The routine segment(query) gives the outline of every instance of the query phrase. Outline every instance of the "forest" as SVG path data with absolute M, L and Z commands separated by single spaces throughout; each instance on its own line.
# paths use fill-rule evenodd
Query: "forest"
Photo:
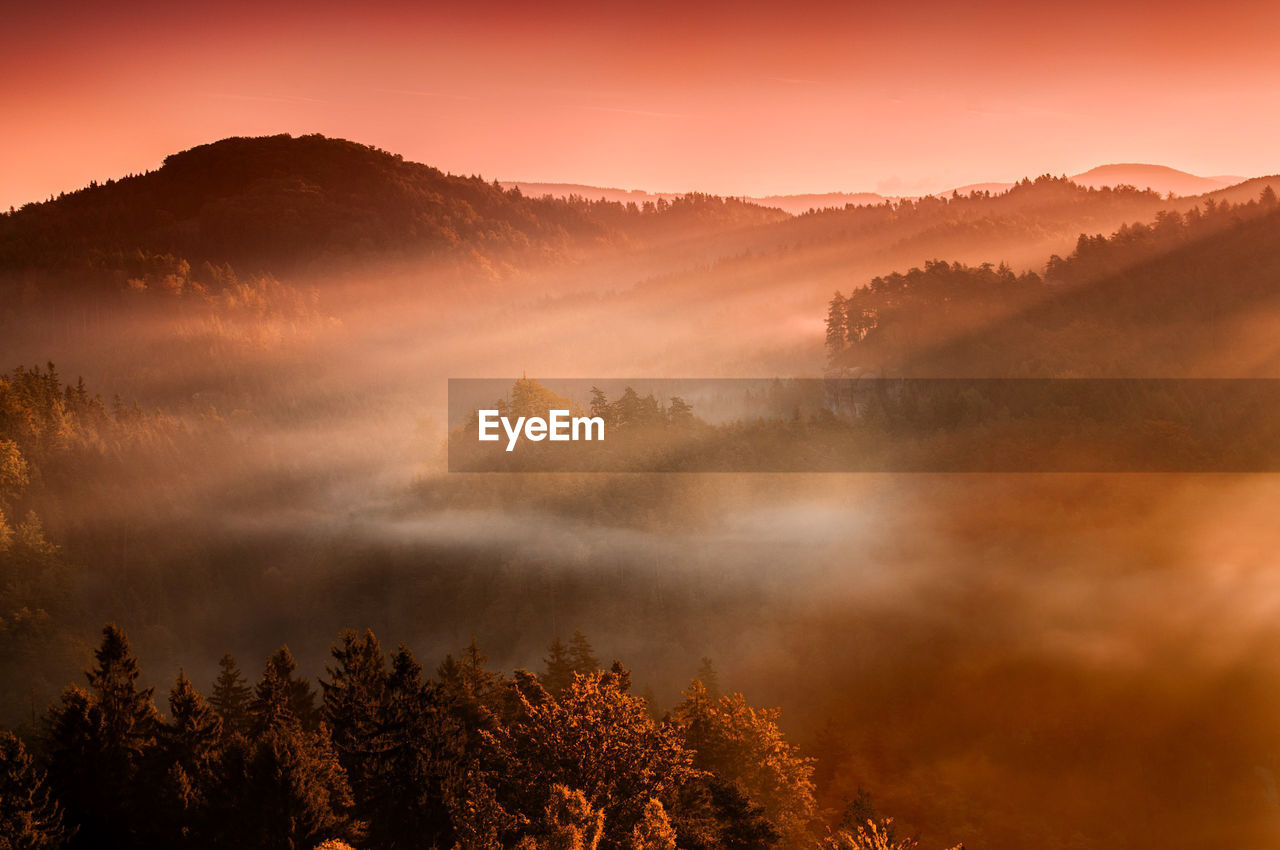
M 541 672 L 495 673 L 474 637 L 458 656 L 447 655 L 430 676 L 403 645 L 386 654 L 373 633 L 344 632 L 333 646 L 318 690 L 302 675 L 287 645 L 272 654 L 252 686 L 230 654 L 223 655 L 207 697 L 180 671 L 157 709 L 155 689 L 139 685 L 140 667 L 121 628 L 107 625 L 83 686 L 69 686 L 49 709 L 35 753 L 10 732 L 0 737 L 0 777 L 4 777 L 0 824 L 11 847 L 450 847 L 755 848 L 803 846 L 830 848 L 911 847 L 915 841 L 895 838 L 892 820 L 878 820 L 867 794 L 850 801 L 831 830 L 813 797 L 813 762 L 789 743 L 777 724 L 777 710 L 754 708 L 739 693 L 723 693 L 708 658 L 675 706 L 665 711 L 632 691 L 630 672 L 617 660 L 604 669 L 584 635 L 551 642 Z
M 1212 357 L 1229 357 L 1237 321 L 1274 308 L 1280 260 L 1275 248 L 1280 231 L 1280 211 L 1275 192 L 1268 184 L 1253 201 L 1235 204 L 1211 200 L 1184 213 L 1163 211 L 1151 222 L 1123 226 L 1109 237 L 1081 235 L 1070 255 L 1049 257 L 1042 275 L 1027 271 L 1017 275 L 1008 265 L 973 267 L 939 261 L 874 279 L 844 296 L 838 291 L 827 307 L 826 342 L 829 364 L 836 368 L 863 367 L 936 377 L 1131 377 L 1275 374 L 1267 368 L 1239 362 L 1227 365 Z M 1213 269 L 1215 285 L 1205 285 L 1206 269 Z
M 796 388 L 836 379 L 1275 379 L 1280 220 L 1271 177 L 1189 199 L 1040 175 L 1002 191 L 900 199 L 792 214 L 695 192 L 649 207 L 574 197 L 533 197 L 335 138 L 274 136 L 225 140 L 174 154 L 152 172 L 108 180 L 0 215 L 0 721 L 0 828 L 13 846 L 508 847 L 938 847 L 1133 850 L 1269 846 L 1278 832 L 1267 783 L 1280 777 L 1280 618 L 1272 604 L 1275 484 L 1267 474 L 1150 472 L 1153 446 L 1189 446 L 1167 417 L 1142 422 L 1125 446 L 1141 473 L 819 472 L 821 453 L 795 473 L 784 450 L 800 437 L 862 452 L 890 420 L 848 422 Z M 610 446 L 693 440 L 705 458 L 751 459 L 755 470 L 692 474 L 669 462 L 648 472 L 454 472 L 448 380 L 496 378 L 500 410 L 538 410 L 563 400 L 556 378 L 598 378 L 568 405 L 606 418 Z M 1018 465 L 1026 448 L 999 418 L 945 434 L 936 425 L 967 421 L 963 403 L 913 425 L 921 444 Z M 761 378 L 757 418 L 711 384 L 663 393 L 643 380 Z M 1274 417 L 1238 421 L 1200 404 L 1206 425 L 1239 436 L 1241 452 L 1276 445 Z M 1077 439 L 1079 419 L 1054 411 L 1056 426 Z

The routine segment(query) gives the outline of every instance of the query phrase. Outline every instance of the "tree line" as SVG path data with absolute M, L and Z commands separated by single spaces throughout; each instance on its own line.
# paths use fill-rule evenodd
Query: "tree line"
M 456 658 L 449 654 L 429 677 L 406 646 L 386 653 L 372 632 L 344 632 L 334 644 L 318 690 L 301 674 L 287 645 L 270 656 L 253 686 L 228 654 L 207 696 L 180 670 L 160 709 L 121 628 L 107 624 L 83 686 L 68 687 L 46 713 L 39 734 L 27 742 L 8 732 L 0 736 L 0 845 L 17 848 L 245 847 L 250 848 L 630 848 L 634 850 L 797 847 L 852 848 L 910 847 L 861 795 L 829 829 L 815 803 L 812 761 L 785 739 L 777 710 L 753 708 L 740 693 L 721 693 L 709 660 L 673 708 L 660 714 L 650 700 L 633 693 L 630 673 L 619 661 L 603 668 L 585 635 L 551 643 L 541 673 L 518 670 L 509 677 L 491 670 L 475 638 Z
M 1184 374 L 1210 347 L 1221 346 L 1227 325 L 1275 296 L 1276 237 L 1280 230 L 1280 205 L 1270 185 L 1253 201 L 1235 204 L 1209 199 L 1185 212 L 1163 211 L 1150 223 L 1125 224 L 1110 236 L 1081 235 L 1071 255 L 1049 257 L 1042 275 L 987 263 L 975 266 L 936 260 L 906 271 L 877 277 L 846 295 L 837 291 L 827 306 L 826 351 L 831 368 L 895 369 L 920 376 L 1052 377 L 1077 375 L 1102 376 Z

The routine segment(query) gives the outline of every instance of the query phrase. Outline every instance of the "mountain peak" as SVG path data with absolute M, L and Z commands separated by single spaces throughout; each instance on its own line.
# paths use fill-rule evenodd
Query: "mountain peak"
M 1139 163 L 1116 163 L 1099 166 L 1071 177 L 1073 181 L 1082 185 L 1097 188 L 1106 186 L 1131 185 L 1140 189 L 1151 189 L 1162 194 L 1172 193 L 1181 196 L 1197 195 L 1218 190 L 1239 182 L 1246 178 L 1231 176 L 1204 177 L 1162 165 Z

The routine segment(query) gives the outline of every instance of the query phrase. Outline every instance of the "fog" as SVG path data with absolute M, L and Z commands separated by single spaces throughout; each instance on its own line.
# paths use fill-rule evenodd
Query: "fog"
M 459 475 L 445 472 L 446 379 L 462 377 L 752 377 L 821 375 L 823 312 L 831 291 L 901 267 L 905 250 L 844 264 L 842 248 L 822 247 L 797 261 L 761 260 L 686 270 L 686 254 L 648 260 L 652 277 L 626 276 L 612 256 L 494 289 L 403 268 L 294 283 L 305 308 L 145 310 L 109 297 L 79 314 L 29 312 L 0 345 L 6 364 L 55 361 L 64 380 L 83 376 L 91 392 L 157 410 L 183 432 L 131 477 L 50 491 L 37 506 L 83 576 L 74 582 L 85 645 L 108 619 L 130 629 L 150 681 L 163 685 L 181 666 L 203 686 L 222 651 L 234 651 L 248 670 L 286 641 L 310 676 L 321 675 L 327 645 L 342 627 L 373 628 L 386 643 L 406 642 L 428 666 L 476 635 L 497 669 L 537 668 L 551 638 L 584 630 L 603 657 L 620 657 L 663 706 L 673 704 L 705 655 L 713 658 L 725 686 L 782 709 L 786 729 L 817 758 L 824 804 L 834 811 L 861 788 L 926 842 L 1000 848 L 1268 846 L 1280 838 L 1280 573 L 1276 573 L 1278 480 L 1268 475 Z M 1265 321 L 1250 316 L 1222 364 L 1275 362 Z M 1021 262 L 1069 248 L 1074 238 L 1060 235 L 1021 251 Z M 47 678 L 70 683 L 77 671 L 59 668 Z

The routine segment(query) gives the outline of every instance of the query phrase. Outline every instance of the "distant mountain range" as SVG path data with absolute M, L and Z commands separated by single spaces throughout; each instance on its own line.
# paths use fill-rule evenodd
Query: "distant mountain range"
M 1240 176 L 1225 176 L 1203 177 L 1164 166 L 1144 164 L 1111 164 L 1097 167 L 1071 177 L 1074 182 L 1097 188 L 1104 186 L 1131 185 L 1140 189 L 1148 188 L 1163 194 L 1172 193 L 1179 196 L 1198 195 L 1222 189 L 1241 182 L 1247 178 Z
M 1159 166 L 1108 165 L 1071 178 L 1044 177 L 1012 184 L 982 184 L 921 199 L 892 199 L 873 193 L 835 193 L 736 198 L 617 189 L 565 183 L 499 183 L 452 175 L 375 148 L 320 136 L 229 138 L 168 156 L 156 171 L 108 181 L 0 216 L 0 296 L 51 272 L 65 280 L 53 289 L 107 284 L 112 291 L 145 285 L 174 288 L 220 280 L 227 266 L 241 273 L 304 274 L 363 270 L 370 259 L 413 265 L 425 260 L 465 281 L 500 281 L 538 268 L 582 268 L 584 289 L 601 280 L 674 280 L 687 269 L 716 269 L 693 287 L 706 290 L 747 283 L 732 258 L 779 251 L 768 265 L 752 261 L 751 270 L 769 267 L 765 289 L 780 281 L 803 281 L 804 292 L 827 292 L 858 278 L 943 256 L 967 262 L 1002 260 L 1023 267 L 1039 266 L 1051 254 L 1069 250 L 1080 233 L 1111 233 L 1123 223 L 1151 220 L 1161 209 L 1186 210 L 1207 199 L 1249 201 L 1277 179 L 1203 178 Z M 1208 188 L 1212 191 L 1168 202 L 1164 194 Z M 582 265 L 587 258 L 613 265 Z
M 1224 189 L 1244 181 L 1245 177 L 1228 175 L 1205 177 L 1159 165 L 1127 163 L 1103 165 L 1069 177 L 1072 181 L 1087 187 L 1098 188 L 1128 185 L 1157 192 L 1162 195 L 1173 194 L 1182 197 L 1204 194 Z M 841 208 L 847 205 L 879 204 L 899 197 L 870 192 L 830 192 L 819 193 L 758 196 L 743 196 L 741 200 L 798 215 L 813 209 Z M 633 202 L 638 204 L 679 197 L 679 193 L 666 193 L 601 187 L 579 184 L 512 181 L 502 183 L 504 188 L 518 187 L 524 195 L 562 197 L 576 196 L 592 200 L 604 199 L 624 203 Z M 975 192 L 1003 193 L 1014 186 L 1014 182 L 984 182 L 961 186 L 936 194 L 949 196 L 954 193 L 965 195 Z
M 604 200 L 623 203 L 655 203 L 660 199 L 671 201 L 684 193 L 649 192 L 645 190 L 602 187 L 580 184 L 518 181 L 507 181 L 500 184 L 507 189 L 518 188 L 525 196 L 538 197 L 548 196 L 558 198 L 578 197 L 588 200 Z M 798 215 L 813 209 L 840 208 L 849 205 L 879 204 L 890 198 L 873 192 L 830 192 L 805 194 L 754 196 L 735 196 L 746 202 L 782 210 L 793 215 Z

